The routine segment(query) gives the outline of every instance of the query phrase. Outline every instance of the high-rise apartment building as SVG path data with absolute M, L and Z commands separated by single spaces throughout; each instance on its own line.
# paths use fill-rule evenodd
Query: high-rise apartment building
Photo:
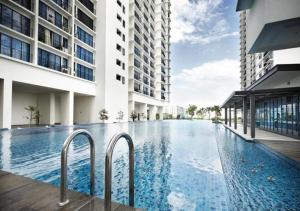
M 300 136 L 300 120 L 299 116 L 300 110 L 300 58 L 299 23 L 300 21 L 299 16 L 300 6 L 299 1 L 295 0 L 286 1 L 284 4 L 279 0 L 270 1 L 266 0 L 253 1 L 237 0 L 237 10 L 240 14 L 240 38 L 241 80 L 241 89 L 232 93 L 222 106 L 225 110 L 225 123 L 231 125 L 233 119 L 233 127 L 237 130 L 237 110 L 242 109 L 243 129 L 244 134 L 248 134 L 255 139 L 255 128 L 266 130 L 276 133 L 299 138 Z M 250 126 L 250 131 L 248 131 L 248 126 Z
M 138 1 L 143 10 L 134 9 L 135 4 L 126 0 L 27 0 L 0 0 L 0 124 L 0 128 L 9 128 L 13 125 L 29 124 L 29 114 L 25 107 L 32 106 L 36 107 L 40 114 L 39 119 L 39 124 L 61 124 L 70 125 L 76 123 L 91 123 L 100 122 L 99 111 L 105 108 L 108 112 L 108 122 L 127 121 L 132 110 L 151 119 L 149 110 L 142 111 L 132 102 L 147 103 L 146 109 L 149 109 L 151 105 L 162 106 L 169 100 L 169 2 Z M 133 47 L 135 42 L 134 35 L 139 37 L 142 46 L 137 46 L 141 51 L 142 82 L 141 88 L 142 92 L 141 98 L 135 98 L 132 67 Z M 141 25 L 142 34 L 138 34 L 129 28 L 135 20 L 132 14 L 133 10 L 140 15 L 141 23 L 135 23 Z M 147 99 L 153 100 L 152 104 L 145 100 Z M 146 68 L 148 68 L 148 75 L 146 75 Z
M 135 111 L 143 116 L 138 116 L 138 118 L 143 119 L 147 118 L 151 120 L 163 118 L 163 107 L 167 105 L 169 101 L 170 91 L 170 0 L 150 0 L 146 1 L 138 0 L 130 0 L 130 6 L 129 11 L 130 15 L 129 28 L 129 85 L 129 113 Z
M 248 53 L 246 49 L 247 45 L 247 14 L 248 10 L 240 11 L 240 76 L 241 90 L 245 90 L 249 87 L 264 75 L 270 71 L 276 64 L 292 64 L 298 62 L 294 55 L 300 53 L 300 48 L 296 48 L 284 50 L 269 51 L 258 53 L 251 53 L 253 54 Z

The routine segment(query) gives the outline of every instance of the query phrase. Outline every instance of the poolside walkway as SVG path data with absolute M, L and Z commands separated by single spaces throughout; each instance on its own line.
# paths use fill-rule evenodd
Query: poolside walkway
M 86 211 L 104 211 L 104 200 L 86 195 L 73 191 L 68 191 L 68 195 L 70 200 L 69 204 L 61 208 L 56 204 L 59 200 L 59 189 L 49 184 L 44 183 L 28 178 L 22 176 L 18 176 L 4 171 L 0 171 L 0 210 L 10 211 L 11 210 L 56 210 L 71 211 L 75 210 Z M 112 203 L 112 210 L 117 211 L 137 211 L 142 209 L 137 209 L 127 206 L 115 203 Z
M 231 127 L 228 127 L 230 126 L 224 124 L 224 126 L 243 138 L 247 141 L 251 141 L 261 143 L 267 146 L 277 152 L 299 163 L 300 165 L 300 140 L 298 139 L 293 138 L 274 133 L 266 131 L 256 128 L 255 133 L 255 139 L 251 138 L 250 133 L 250 129 L 248 126 L 247 133 L 248 134 L 243 134 L 243 126 L 240 124 L 237 125 L 236 131 L 233 127 L 233 123 Z

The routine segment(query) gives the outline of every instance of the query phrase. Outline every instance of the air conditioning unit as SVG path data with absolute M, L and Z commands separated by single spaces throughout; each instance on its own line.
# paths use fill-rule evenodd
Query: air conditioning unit
M 69 53 L 68 50 L 68 48 L 63 47 L 63 52 L 68 53 Z
M 62 72 L 64 73 L 68 73 L 68 68 L 64 67 L 62 67 Z

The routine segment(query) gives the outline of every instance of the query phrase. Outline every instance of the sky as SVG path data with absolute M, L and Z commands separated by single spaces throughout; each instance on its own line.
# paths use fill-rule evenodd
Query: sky
M 239 36 L 239 20 L 238 13 L 235 12 L 236 0 L 171 0 L 171 104 L 187 107 L 190 104 L 194 104 L 200 107 L 204 107 L 216 105 L 221 105 L 232 92 L 240 89 Z

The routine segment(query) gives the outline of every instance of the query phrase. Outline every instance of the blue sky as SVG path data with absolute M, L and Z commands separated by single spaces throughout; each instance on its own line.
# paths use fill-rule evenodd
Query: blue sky
M 171 13 L 171 72 L 172 77 L 171 82 L 171 104 L 180 105 L 185 107 L 189 104 L 195 104 L 199 106 L 211 106 L 216 104 L 220 104 L 229 96 L 231 92 L 240 88 L 239 83 L 239 22 L 238 13 L 235 12 L 236 0 L 172 0 Z

